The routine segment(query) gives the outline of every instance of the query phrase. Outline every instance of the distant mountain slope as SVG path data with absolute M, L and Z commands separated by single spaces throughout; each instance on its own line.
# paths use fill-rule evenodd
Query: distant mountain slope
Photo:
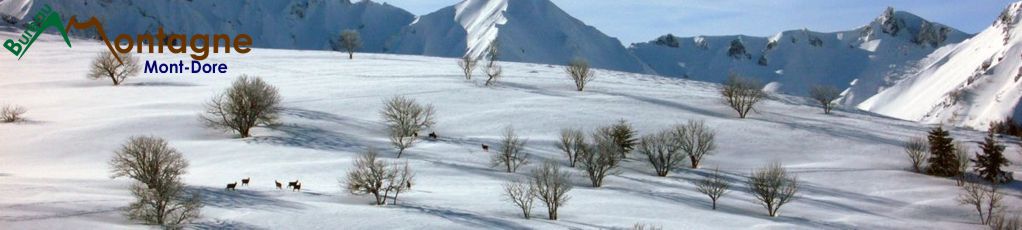
M 93 15 L 101 19 L 108 35 L 124 33 L 130 34 L 153 33 L 162 26 L 167 33 L 215 33 L 230 34 L 247 33 L 253 37 L 254 46 L 270 48 L 332 50 L 341 31 L 354 28 L 360 32 L 364 44 L 361 50 L 367 52 L 385 52 L 384 43 L 415 19 L 414 15 L 402 9 L 390 5 L 364 1 L 353 3 L 349 0 L 291 0 L 269 1 L 248 0 L 238 1 L 191 1 L 177 0 L 159 1 L 137 0 L 92 0 L 76 1 L 54 0 L 0 0 L 0 15 L 6 23 L 21 25 L 28 22 L 25 15 L 34 15 L 44 4 L 48 4 L 65 18 L 76 16 L 82 21 Z M 95 36 L 93 31 L 71 31 L 80 35 Z
M 882 15 L 869 24 L 854 30 L 829 33 L 823 33 L 804 30 L 785 31 L 771 37 L 737 36 L 705 36 L 684 38 L 666 35 L 650 42 L 633 44 L 630 48 L 644 63 L 661 75 L 687 78 L 720 83 L 732 73 L 754 78 L 770 84 L 771 89 L 798 95 L 806 95 L 811 85 L 828 85 L 847 90 L 843 99 L 846 104 L 855 104 L 890 86 L 905 73 L 915 71 L 914 63 L 941 46 L 959 42 L 969 37 L 969 35 L 941 24 L 930 22 L 912 14 L 887 8 Z
M 648 72 L 638 60 L 615 38 L 610 37 L 572 17 L 548 0 L 465 0 L 460 3 L 421 17 L 414 23 L 402 31 L 400 35 L 389 43 L 390 50 L 395 53 L 451 57 L 458 57 L 465 55 L 480 57 L 485 54 L 485 49 L 494 41 L 498 42 L 501 60 L 553 64 L 565 64 L 575 58 L 586 58 L 594 67 L 615 70 L 633 72 Z
M 990 122 L 1000 120 L 1010 115 L 1017 117 L 1022 114 L 1022 109 L 1018 106 L 1022 90 L 1022 29 L 1018 29 L 1019 17 L 1022 12 L 1022 2 L 1016 2 L 1007 7 L 991 26 L 974 37 L 955 46 L 942 49 L 928 57 L 927 65 L 918 73 L 907 78 L 900 83 L 862 103 L 859 108 L 903 119 L 935 123 L 939 122 L 985 129 Z

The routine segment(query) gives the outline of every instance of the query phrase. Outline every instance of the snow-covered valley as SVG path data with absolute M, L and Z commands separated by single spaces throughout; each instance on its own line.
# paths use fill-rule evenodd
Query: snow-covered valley
M 560 65 L 505 63 L 505 78 L 494 87 L 484 87 L 481 79 L 466 81 L 452 58 L 357 53 L 352 61 L 340 52 L 255 49 L 249 54 L 212 55 L 206 62 L 230 64 L 229 74 L 193 75 L 140 74 L 121 86 L 85 79 L 91 59 L 107 48 L 92 40 L 73 40 L 74 48 L 69 50 L 58 36 L 45 35 L 33 46 L 31 55 L 20 61 L 9 55 L 0 56 L 0 102 L 28 107 L 27 121 L 0 126 L 0 229 L 129 229 L 149 227 L 127 219 L 120 210 L 132 202 L 128 178 L 110 179 L 109 161 L 116 149 L 131 135 L 152 135 L 165 138 L 192 163 L 183 181 L 201 194 L 206 206 L 193 229 L 588 229 L 629 228 L 638 222 L 673 229 L 979 229 L 973 210 L 954 201 L 960 190 L 953 180 L 913 173 L 902 146 L 906 139 L 924 135 L 932 126 L 854 111 L 840 111 L 828 116 L 804 98 L 776 94 L 746 119 L 739 119 L 720 99 L 717 84 L 603 70 L 584 92 L 577 92 Z M 719 149 L 696 170 L 681 169 L 664 178 L 655 176 L 646 162 L 635 155 L 623 163 L 620 175 L 609 176 L 604 187 L 591 188 L 579 169 L 569 169 L 575 186 L 557 221 L 545 220 L 542 213 L 527 221 L 501 196 L 501 185 L 514 176 L 490 166 L 490 153 L 481 151 L 480 144 L 496 145 L 504 127 L 513 126 L 525 139 L 534 167 L 544 160 L 566 161 L 554 144 L 562 128 L 592 129 L 625 118 L 643 135 L 689 120 L 703 120 L 718 132 Z M 278 128 L 257 128 L 253 137 L 240 139 L 233 135 L 204 127 L 198 120 L 204 104 L 242 74 L 259 76 L 280 89 L 284 111 Z M 417 184 L 397 205 L 373 206 L 370 197 L 347 194 L 339 183 L 359 152 L 375 147 L 388 162 L 408 162 L 417 175 Z M 396 160 L 379 113 L 385 99 L 399 94 L 436 106 L 438 141 L 423 141 Z M 804 183 L 800 195 L 776 217 L 769 217 L 750 194 L 744 182 L 752 170 L 780 161 Z M 713 168 L 718 168 L 736 183 L 733 191 L 722 198 L 717 211 L 710 208 L 709 200 L 688 181 L 703 177 Z M 1006 205 L 1022 209 L 1022 183 L 1016 181 L 1005 187 Z M 974 152 L 984 133 L 958 128 L 951 132 Z M 275 190 L 272 180 L 288 181 L 301 179 L 305 186 L 301 192 Z M 1007 158 L 1015 163 L 1005 169 L 1019 172 L 1022 159 L 1016 144 L 1008 144 Z M 187 55 L 142 55 L 142 59 L 166 62 L 188 59 Z M 251 176 L 253 184 L 224 192 L 224 185 Z M 0 32 L 0 37 L 18 37 L 16 32 Z

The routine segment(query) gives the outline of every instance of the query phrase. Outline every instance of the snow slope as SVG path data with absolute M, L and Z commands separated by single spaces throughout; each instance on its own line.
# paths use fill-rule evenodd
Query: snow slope
M 641 73 L 650 72 L 616 38 L 612 38 L 574 18 L 548 0 L 466 0 L 457 4 L 420 17 L 390 43 L 393 53 L 448 57 L 460 57 L 466 55 L 478 58 L 484 56 L 487 48 L 495 40 L 499 45 L 500 60 L 508 61 L 553 64 L 565 64 L 576 58 L 583 58 L 588 60 L 593 67 L 605 69 Z
M 245 33 L 253 36 L 254 47 L 324 50 L 340 49 L 335 44 L 342 30 L 350 29 L 359 30 L 363 42 L 362 51 L 371 52 L 385 52 L 385 42 L 414 20 L 414 15 L 402 9 L 386 4 L 364 1 L 353 3 L 349 0 L 286 0 L 264 1 L 251 0 L 237 1 L 189 1 L 181 0 L 159 1 L 137 0 L 66 1 L 62 0 L 0 0 L 0 17 L 21 19 L 29 17 L 47 3 L 66 19 L 74 16 L 83 21 L 95 15 L 102 21 L 108 37 L 123 33 L 130 34 L 155 33 L 161 27 L 168 33 L 207 34 L 231 34 Z M 72 31 L 88 37 L 96 37 L 94 31 Z M 22 27 L 29 20 L 21 20 L 16 23 Z
M 140 75 L 117 87 L 84 78 L 90 58 L 106 49 L 94 41 L 75 39 L 71 50 L 57 36 L 45 35 L 32 47 L 32 57 L 17 61 L 10 55 L 0 55 L 0 102 L 27 106 L 27 122 L 0 126 L 0 227 L 14 229 L 144 229 L 118 212 L 131 201 L 128 179 L 110 179 L 106 163 L 124 140 L 132 135 L 155 135 L 168 139 L 191 163 L 184 181 L 205 198 L 202 220 L 190 227 L 209 229 L 591 229 L 626 228 L 638 223 L 660 225 L 667 229 L 982 229 L 971 210 L 954 202 L 958 190 L 953 181 L 911 173 L 900 145 L 906 137 L 923 135 L 929 127 L 911 122 L 841 111 L 829 116 L 798 98 L 780 95 L 766 101 L 747 119 L 736 119 L 732 111 L 719 102 L 716 84 L 600 70 L 586 92 L 576 92 L 559 67 L 508 62 L 503 80 L 495 87 L 483 87 L 481 80 L 465 81 L 452 59 L 360 53 L 353 61 L 336 52 L 257 49 L 248 54 L 213 55 L 205 61 L 230 64 L 229 75 Z M 642 134 L 689 119 L 704 120 L 718 131 L 719 151 L 707 158 L 699 170 L 681 169 L 664 178 L 656 177 L 637 156 L 625 161 L 620 174 L 608 177 L 603 188 L 589 188 L 581 170 L 570 169 L 575 187 L 557 222 L 545 220 L 540 206 L 533 210 L 538 218 L 526 220 L 500 196 L 500 186 L 513 176 L 490 167 L 489 156 L 477 147 L 484 143 L 496 147 L 502 128 L 512 126 L 527 140 L 533 166 L 545 160 L 564 160 L 553 144 L 561 128 L 575 127 L 591 130 L 595 125 L 609 124 L 620 118 L 629 119 Z M 258 75 L 279 88 L 285 108 L 279 128 L 257 128 L 252 138 L 240 139 L 202 126 L 197 119 L 204 102 L 229 85 L 240 74 Z M 349 169 L 356 154 L 370 147 L 380 149 L 388 162 L 408 162 L 418 175 L 415 189 L 402 197 L 400 205 L 377 207 L 368 204 L 371 198 L 342 192 L 337 180 Z M 384 98 L 401 94 L 437 106 L 439 141 L 423 141 L 394 160 L 378 112 Z M 803 181 L 801 195 L 775 218 L 769 218 L 740 182 L 754 169 L 779 160 Z M 717 167 L 735 182 L 735 189 L 721 200 L 717 211 L 689 182 Z M 303 192 L 276 191 L 271 180 L 304 180 Z M 1006 204 L 1020 204 L 1022 182 L 1006 186 Z M 251 176 L 253 185 L 232 192 L 222 191 L 224 184 Z M 142 55 L 143 60 L 175 61 L 189 58 L 185 55 Z M 1020 170 L 1018 147 L 1009 143 L 1010 170 Z M 954 130 L 957 139 L 978 141 L 982 134 L 967 130 Z M 0 37 L 17 37 L 17 32 L 0 32 Z
M 927 57 L 929 65 L 917 74 L 911 76 L 892 88 L 873 97 L 861 104 L 859 108 L 902 119 L 935 123 L 945 123 L 985 129 L 991 121 L 1002 121 L 1005 117 L 1022 115 L 1022 110 L 1019 106 L 1019 100 L 1022 96 L 1022 86 L 1019 82 L 1022 70 L 1022 29 L 1018 29 L 1019 15 L 1022 11 L 1022 2 L 1016 2 L 1007 7 L 991 26 L 974 37 L 956 46 L 943 49 Z
M 827 85 L 846 90 L 842 102 L 848 105 L 854 105 L 894 84 L 906 74 L 916 71 L 915 63 L 941 46 L 959 42 L 970 36 L 950 27 L 928 21 L 910 13 L 888 8 L 870 24 L 853 30 L 828 33 L 815 32 L 804 29 L 781 32 L 771 37 L 740 36 L 721 36 L 677 37 L 669 34 L 649 42 L 634 44 L 629 49 L 658 74 L 712 82 L 723 82 L 731 73 L 753 78 L 772 85 L 779 91 L 795 95 L 808 95 L 809 87 L 815 85 Z

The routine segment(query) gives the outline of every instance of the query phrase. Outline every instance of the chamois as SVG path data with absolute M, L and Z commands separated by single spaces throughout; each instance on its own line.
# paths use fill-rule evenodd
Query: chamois
M 291 191 L 300 191 L 301 189 L 302 184 L 300 183 L 298 183 L 293 186 L 293 190 Z
M 482 144 L 482 149 L 486 152 L 488 152 L 489 148 L 489 146 L 485 144 Z
M 286 187 L 290 188 L 294 187 L 299 184 L 299 180 L 296 179 L 296 181 L 290 182 L 288 182 L 288 186 Z
M 428 136 L 432 139 L 436 140 L 437 138 L 438 140 L 438 135 L 434 132 L 430 132 Z
M 235 190 L 237 183 L 238 182 L 232 182 L 234 183 L 230 183 L 226 185 L 226 187 L 225 191 L 228 190 L 236 191 L 236 188 Z
M 282 183 L 276 180 L 274 181 L 275 183 L 275 185 L 278 190 L 281 190 L 282 188 Z
M 242 179 L 241 180 L 243 186 L 248 186 L 248 185 L 250 181 L 250 177 Z

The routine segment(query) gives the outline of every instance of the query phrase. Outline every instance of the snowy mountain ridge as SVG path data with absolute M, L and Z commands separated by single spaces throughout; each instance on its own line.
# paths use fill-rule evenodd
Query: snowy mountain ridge
M 159 28 L 172 33 L 215 34 L 234 34 L 245 33 L 253 36 L 254 47 L 289 49 L 318 50 L 338 50 L 337 39 L 343 29 L 357 29 L 361 34 L 363 45 L 361 50 L 367 52 L 385 52 L 384 42 L 414 20 L 414 15 L 398 7 L 367 1 L 352 2 L 348 0 L 323 1 L 319 0 L 243 1 L 192 1 L 100 0 L 73 1 L 55 0 L 0 0 L 0 15 L 4 20 L 1 24 L 14 24 L 21 26 L 28 22 L 27 15 L 32 15 L 44 5 L 49 5 L 65 19 L 75 15 L 82 20 L 94 16 L 100 19 L 108 36 L 116 34 L 133 34 L 154 33 Z M 69 33 L 96 39 L 95 31 L 73 30 Z
M 1022 30 L 1017 27 L 1022 9 L 1022 2 L 1017 2 L 1008 6 L 989 27 L 972 38 L 959 44 L 938 50 L 925 59 L 925 66 L 916 74 L 908 76 L 900 83 L 860 104 L 858 108 L 902 119 L 926 122 L 951 124 L 983 129 L 991 122 L 1003 120 L 1007 116 L 1021 117 L 1022 110 L 1019 106 L 1019 100 L 1022 95 L 1022 46 Z
M 767 38 L 747 35 L 679 37 L 669 34 L 648 42 L 633 44 L 626 48 L 620 42 L 564 12 L 548 0 L 467 0 L 419 17 L 395 6 L 367 1 L 280 0 L 276 1 L 156 1 L 123 0 L 76 1 L 44 0 L 0 0 L 0 24 L 24 26 L 25 18 L 47 3 L 64 16 L 100 17 L 106 26 L 107 33 L 148 33 L 161 27 L 179 33 L 247 33 L 254 36 L 255 47 L 318 50 L 338 50 L 337 38 L 341 31 L 351 28 L 360 31 L 364 43 L 361 52 L 407 54 L 446 57 L 483 57 L 491 44 L 498 44 L 501 61 L 564 64 L 575 58 L 587 59 L 595 68 L 637 73 L 648 73 L 711 82 L 721 82 L 733 73 L 767 82 L 767 90 L 796 95 L 807 95 L 809 88 L 817 85 L 830 86 L 843 90 L 841 104 L 906 119 L 929 122 L 951 121 L 970 126 L 979 126 L 1007 115 L 1017 115 L 1014 97 L 1008 88 L 980 87 L 986 83 L 972 84 L 978 79 L 1007 72 L 1011 64 L 1002 64 L 1014 46 L 990 47 L 989 53 L 964 63 L 969 66 L 989 66 L 968 71 L 939 66 L 953 64 L 951 56 L 963 56 L 965 44 L 955 45 L 973 36 L 941 24 L 928 21 L 913 14 L 888 8 L 866 25 L 853 30 L 825 33 L 806 29 L 785 31 Z M 1011 5 L 988 30 L 1001 30 L 1003 44 L 1011 44 L 1017 17 L 1017 3 Z M 939 93 L 913 91 L 912 82 L 942 81 Z M 995 40 L 996 35 L 985 35 L 991 38 L 971 39 L 970 47 Z M 904 109 L 903 101 L 922 102 L 924 109 Z M 95 37 L 94 31 L 71 31 L 78 36 Z M 992 97 L 996 103 L 978 101 Z M 910 92 L 923 93 L 915 96 L 903 95 Z M 936 98 L 942 98 L 948 103 L 938 103 Z M 890 88 L 897 90 L 881 95 Z
M 785 31 L 770 37 L 762 37 L 738 35 L 730 36 L 713 36 L 679 37 L 669 34 L 649 42 L 633 44 L 629 49 L 658 74 L 714 82 L 723 82 L 729 75 L 736 74 L 757 79 L 769 85 L 771 90 L 797 95 L 807 95 L 810 87 L 817 85 L 831 86 L 845 90 L 842 104 L 854 105 L 894 84 L 906 74 L 917 70 L 916 63 L 941 46 L 959 42 L 971 36 L 953 28 L 928 21 L 910 13 L 887 8 L 875 20 L 864 26 L 853 30 L 828 33 L 811 31 L 806 29 Z
M 456 5 L 455 20 L 459 22 L 465 29 L 467 33 L 466 40 L 467 49 L 464 55 L 477 59 L 482 58 L 486 50 L 496 38 L 499 32 L 498 26 L 505 24 L 507 22 L 507 18 L 503 16 L 503 12 L 507 10 L 508 5 L 507 0 L 490 1 L 482 0 L 466 0 Z
M 477 58 L 484 56 L 491 44 L 497 44 L 500 60 L 507 61 L 564 65 L 576 58 L 583 58 L 589 61 L 592 66 L 605 69 L 641 73 L 652 73 L 643 64 L 622 45 L 620 41 L 605 34 L 566 13 L 548 0 L 466 0 L 453 6 L 444 8 L 421 17 L 388 42 L 391 53 L 447 57 L 461 57 L 465 55 Z

